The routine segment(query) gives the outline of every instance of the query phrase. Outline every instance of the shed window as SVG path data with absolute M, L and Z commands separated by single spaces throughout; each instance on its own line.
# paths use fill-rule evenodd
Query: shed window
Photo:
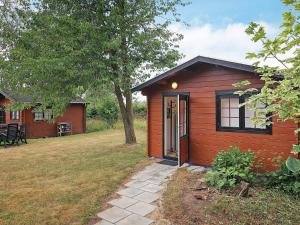
M 35 121 L 39 121 L 44 120 L 44 117 L 43 112 L 34 112 L 34 119 Z
M 48 121 L 53 119 L 53 115 L 50 110 L 47 109 L 41 112 L 39 111 L 34 111 L 34 120 L 37 121 L 41 121 L 45 120 Z
M 10 116 L 11 120 L 19 120 L 20 118 L 20 111 L 12 111 L 11 113 L 10 111 Z
M 256 110 L 252 110 L 247 106 L 243 107 L 239 107 L 239 105 L 247 101 L 247 97 L 243 96 L 234 95 L 234 91 L 216 91 L 216 117 L 217 130 L 220 131 L 245 132 L 263 133 L 272 134 L 272 126 L 263 126 L 255 124 L 251 121 L 254 117 L 261 118 L 264 122 L 267 118 L 266 112 L 264 104 L 258 104 Z
M 240 117 L 239 112 L 239 98 L 233 97 L 229 97 L 223 96 L 225 97 L 221 97 L 221 126 L 224 127 L 239 127 L 239 121 Z
M 5 124 L 6 122 L 6 114 L 4 106 L 0 105 L 0 124 Z
M 49 111 L 51 110 L 45 110 L 44 113 L 44 120 L 52 120 L 53 118 L 53 116 L 51 112 Z
M 253 118 L 256 117 L 262 120 L 262 122 L 266 120 L 266 115 L 265 104 L 257 104 L 256 106 L 256 110 L 252 110 L 249 106 L 245 106 L 245 127 L 248 128 L 266 129 L 267 128 L 265 125 L 261 126 L 263 125 L 254 124 L 252 121 Z M 245 98 L 245 101 L 247 101 L 247 98 Z

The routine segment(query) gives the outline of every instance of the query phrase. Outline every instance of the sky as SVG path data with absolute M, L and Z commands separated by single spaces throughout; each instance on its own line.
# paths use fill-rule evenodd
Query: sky
M 250 63 L 252 62 L 244 58 L 247 52 L 258 51 L 261 46 L 252 42 L 249 37 L 245 34 L 245 30 L 250 22 L 254 21 L 264 25 L 270 37 L 274 36 L 278 32 L 282 19 L 281 15 L 287 8 L 282 4 L 280 0 L 190 0 L 191 4 L 185 7 L 178 8 L 182 19 L 190 25 L 188 26 L 181 24 L 175 24 L 171 26 L 171 29 L 184 35 L 184 39 L 180 43 L 180 51 L 186 56 L 179 62 L 183 62 L 196 56 L 199 55 L 245 63 Z
M 256 52 L 261 49 L 261 45 L 257 43 L 253 43 L 245 32 L 245 30 L 252 21 L 264 25 L 269 37 L 274 37 L 279 31 L 279 27 L 282 21 L 282 13 L 288 9 L 282 4 L 281 0 L 188 0 L 192 3 L 187 6 L 178 8 L 181 17 L 189 26 L 181 24 L 173 24 L 170 29 L 184 35 L 184 39 L 179 44 L 179 51 L 185 55 L 178 63 L 180 64 L 199 55 L 242 63 L 249 64 L 253 62 L 245 58 L 247 52 Z M 268 61 L 268 65 L 278 65 L 277 61 Z M 145 99 L 138 94 L 138 98 Z M 152 74 L 154 76 L 159 74 Z

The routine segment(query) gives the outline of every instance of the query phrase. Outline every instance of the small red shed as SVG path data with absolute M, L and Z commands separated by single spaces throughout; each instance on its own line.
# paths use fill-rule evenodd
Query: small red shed
M 291 151 L 292 145 L 298 143 L 298 137 L 294 131 L 299 125 L 291 121 L 281 122 L 274 120 L 272 125 L 268 127 L 260 127 L 252 123 L 251 118 L 255 112 L 245 107 L 239 107 L 239 104 L 246 100 L 244 96 L 240 97 L 233 93 L 237 90 L 231 84 L 248 79 L 251 83 L 251 87 L 260 88 L 263 84 L 253 66 L 206 57 L 199 56 L 180 65 L 133 88 L 133 92 L 140 91 L 147 97 L 148 111 L 148 156 L 176 160 L 181 165 L 185 162 L 206 166 L 210 166 L 216 154 L 221 150 L 226 150 L 230 146 L 238 146 L 244 150 L 250 149 L 255 152 L 257 158 L 262 160 L 268 170 L 274 170 L 272 160 L 279 157 L 286 159 Z M 260 106 L 262 111 L 264 106 Z
M 51 113 L 47 110 L 42 112 L 33 110 L 33 108 L 29 109 L 25 109 L 21 111 L 8 112 L 6 109 L 12 101 L 16 102 L 27 103 L 32 103 L 32 98 L 28 96 L 19 96 L 15 95 L 9 91 L 0 90 L 0 125 L 12 123 L 17 123 L 20 125 L 26 125 L 26 134 L 27 138 L 33 138 L 50 137 L 57 136 L 57 124 L 61 122 L 65 122 L 72 125 L 72 134 L 84 133 L 86 129 L 86 103 L 83 99 L 79 98 L 75 100 L 70 102 L 63 115 L 54 119 Z M 53 122 L 48 121 L 53 119 Z

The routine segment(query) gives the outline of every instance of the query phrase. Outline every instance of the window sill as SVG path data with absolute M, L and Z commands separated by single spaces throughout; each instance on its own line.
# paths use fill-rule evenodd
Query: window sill
M 260 130 L 262 129 L 246 129 L 230 128 L 217 128 L 216 131 L 226 132 L 230 132 L 245 133 L 262 134 L 272 135 L 272 129 L 266 129 Z

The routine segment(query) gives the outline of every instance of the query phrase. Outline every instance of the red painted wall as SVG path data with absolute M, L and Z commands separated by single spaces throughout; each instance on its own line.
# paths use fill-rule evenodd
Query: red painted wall
M 234 90 L 233 83 L 247 79 L 252 83 L 252 87 L 261 87 L 263 83 L 257 75 L 250 73 L 219 67 L 207 66 L 203 66 L 196 72 L 190 72 L 186 71 L 174 76 L 165 82 L 161 82 L 161 84 L 156 84 L 144 90 L 143 93 L 147 96 L 148 104 L 148 155 L 161 158 L 163 149 L 162 142 L 162 92 L 186 92 L 190 92 L 190 162 L 192 163 L 209 166 L 217 153 L 222 149 L 226 149 L 230 146 L 238 146 L 245 150 L 249 149 L 253 150 L 259 159 L 263 160 L 268 170 L 276 169 L 271 163 L 271 159 L 280 156 L 287 158 L 290 153 L 293 144 L 298 143 L 298 138 L 294 132 L 298 124 L 291 122 L 282 122 L 274 121 L 272 131 L 272 135 L 268 134 L 260 134 L 216 131 L 216 101 L 215 90 Z M 179 86 L 175 91 L 170 88 L 173 81 L 178 82 Z
M 29 137 L 31 138 L 48 137 L 57 136 L 57 122 L 71 122 L 72 124 L 72 132 L 73 134 L 77 134 L 85 132 L 85 114 L 84 116 L 85 110 L 85 106 L 82 104 L 70 104 L 67 108 L 63 116 L 54 119 L 53 123 L 49 123 L 46 121 L 34 121 L 33 114 L 31 110 L 24 110 L 25 114 L 25 123 L 27 126 L 27 132 Z
M 20 115 L 20 119 L 18 120 L 11 120 L 10 116 L 10 112 L 6 112 L 6 124 L 13 123 L 18 123 L 20 126 L 24 120 L 24 113 L 21 112 Z M 0 95 L 0 104 L 4 106 L 6 109 L 9 106 L 10 102 L 9 100 L 4 97 L 5 96 Z
M 13 123 L 25 124 L 27 129 L 27 138 L 31 138 L 50 137 L 57 136 L 57 122 L 72 122 L 72 133 L 75 134 L 84 133 L 86 124 L 85 123 L 85 104 L 70 104 L 67 108 L 63 116 L 54 119 L 54 123 L 49 123 L 46 121 L 34 121 L 33 114 L 31 109 L 27 109 L 23 110 L 20 114 L 20 120 L 10 120 L 10 112 L 6 112 L 6 124 Z M 6 107 L 9 105 L 10 101 L 2 96 L 0 98 L 0 103 Z

